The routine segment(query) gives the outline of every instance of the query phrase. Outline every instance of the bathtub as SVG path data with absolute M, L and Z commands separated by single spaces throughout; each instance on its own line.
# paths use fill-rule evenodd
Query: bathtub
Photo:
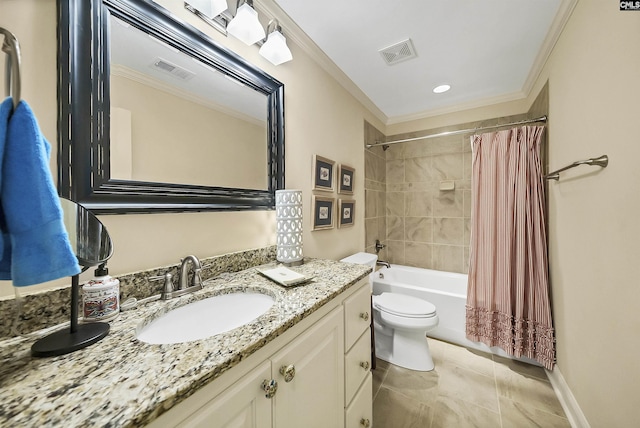
M 454 273 L 392 264 L 391 268 L 383 267 L 369 275 L 374 296 L 383 292 L 394 292 L 408 295 L 423 299 L 435 305 L 439 320 L 439 326 L 427 332 L 427 336 L 440 340 L 508 358 L 513 358 L 497 347 L 490 347 L 485 344 L 468 340 L 465 333 L 467 278 L 466 274 Z M 517 360 L 536 365 L 540 364 L 529 358 L 517 358 Z

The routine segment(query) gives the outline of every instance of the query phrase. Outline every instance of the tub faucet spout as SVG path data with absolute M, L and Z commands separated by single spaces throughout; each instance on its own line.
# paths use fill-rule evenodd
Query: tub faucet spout
M 389 262 L 380 260 L 377 260 L 375 265 L 384 266 L 388 268 L 391 268 L 391 266 Z

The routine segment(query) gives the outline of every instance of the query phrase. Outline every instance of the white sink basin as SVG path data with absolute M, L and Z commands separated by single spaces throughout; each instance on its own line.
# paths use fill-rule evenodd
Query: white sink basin
M 240 292 L 229 294 L 224 294 L 197 301 L 175 309 L 168 312 L 144 327 L 139 327 L 136 335 L 139 340 L 151 344 L 171 344 L 188 342 L 206 338 L 223 333 L 251 322 L 267 311 L 274 303 L 274 297 L 265 294 L 254 292 Z

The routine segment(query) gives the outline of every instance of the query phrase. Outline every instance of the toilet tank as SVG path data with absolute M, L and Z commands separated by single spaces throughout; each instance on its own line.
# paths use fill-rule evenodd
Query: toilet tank
M 364 252 L 357 253 L 342 259 L 339 261 L 350 263 L 366 265 L 370 267 L 375 271 L 378 255 Z

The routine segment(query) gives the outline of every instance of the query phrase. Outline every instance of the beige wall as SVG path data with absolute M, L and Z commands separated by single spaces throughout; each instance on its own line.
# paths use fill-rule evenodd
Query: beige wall
M 637 126 L 640 101 L 640 57 L 637 45 L 640 40 L 640 12 L 620 12 L 617 3 L 598 0 L 580 0 L 536 85 L 540 87 L 549 79 L 549 164 L 553 170 L 577 160 L 607 154 L 611 164 L 605 169 L 582 167 L 563 174 L 560 181 L 549 185 L 550 268 L 557 343 L 558 366 L 592 427 L 636 427 L 639 403 L 637 389 L 640 384 L 639 341 L 640 269 L 637 239 L 640 235 L 640 223 L 637 215 L 640 209 L 640 169 L 637 162 L 640 157 Z
M 264 70 L 285 84 L 286 187 L 303 189 L 305 208 L 304 255 L 336 259 L 364 249 L 364 208 L 364 185 L 363 120 L 366 119 L 380 127 L 384 126 L 321 68 L 302 50 L 290 42 L 294 60 L 276 68 L 258 55 L 257 46 L 247 47 L 232 38 L 226 38 L 185 10 L 182 2 L 164 0 L 158 2 L 182 19 L 189 22 L 229 49 L 236 52 L 249 62 Z M 275 244 L 274 211 L 253 212 L 202 213 L 100 216 L 114 240 L 115 253 L 109 264 L 110 272 L 115 275 L 176 263 L 182 257 L 190 253 L 203 257 Z M 21 42 L 23 58 L 23 97 L 33 108 L 47 138 L 54 143 L 51 166 L 55 172 L 56 110 L 56 26 L 55 0 L 1 0 L 0 25 L 14 32 Z M 348 228 L 311 232 L 311 167 L 313 154 L 319 154 L 340 163 L 348 164 L 356 169 L 354 198 L 357 202 L 355 226 Z M 67 282 L 62 281 L 25 288 L 25 293 Z M 0 296 L 13 294 L 9 282 L 2 282 Z M 89 277 L 90 271 L 81 276 L 81 282 Z

